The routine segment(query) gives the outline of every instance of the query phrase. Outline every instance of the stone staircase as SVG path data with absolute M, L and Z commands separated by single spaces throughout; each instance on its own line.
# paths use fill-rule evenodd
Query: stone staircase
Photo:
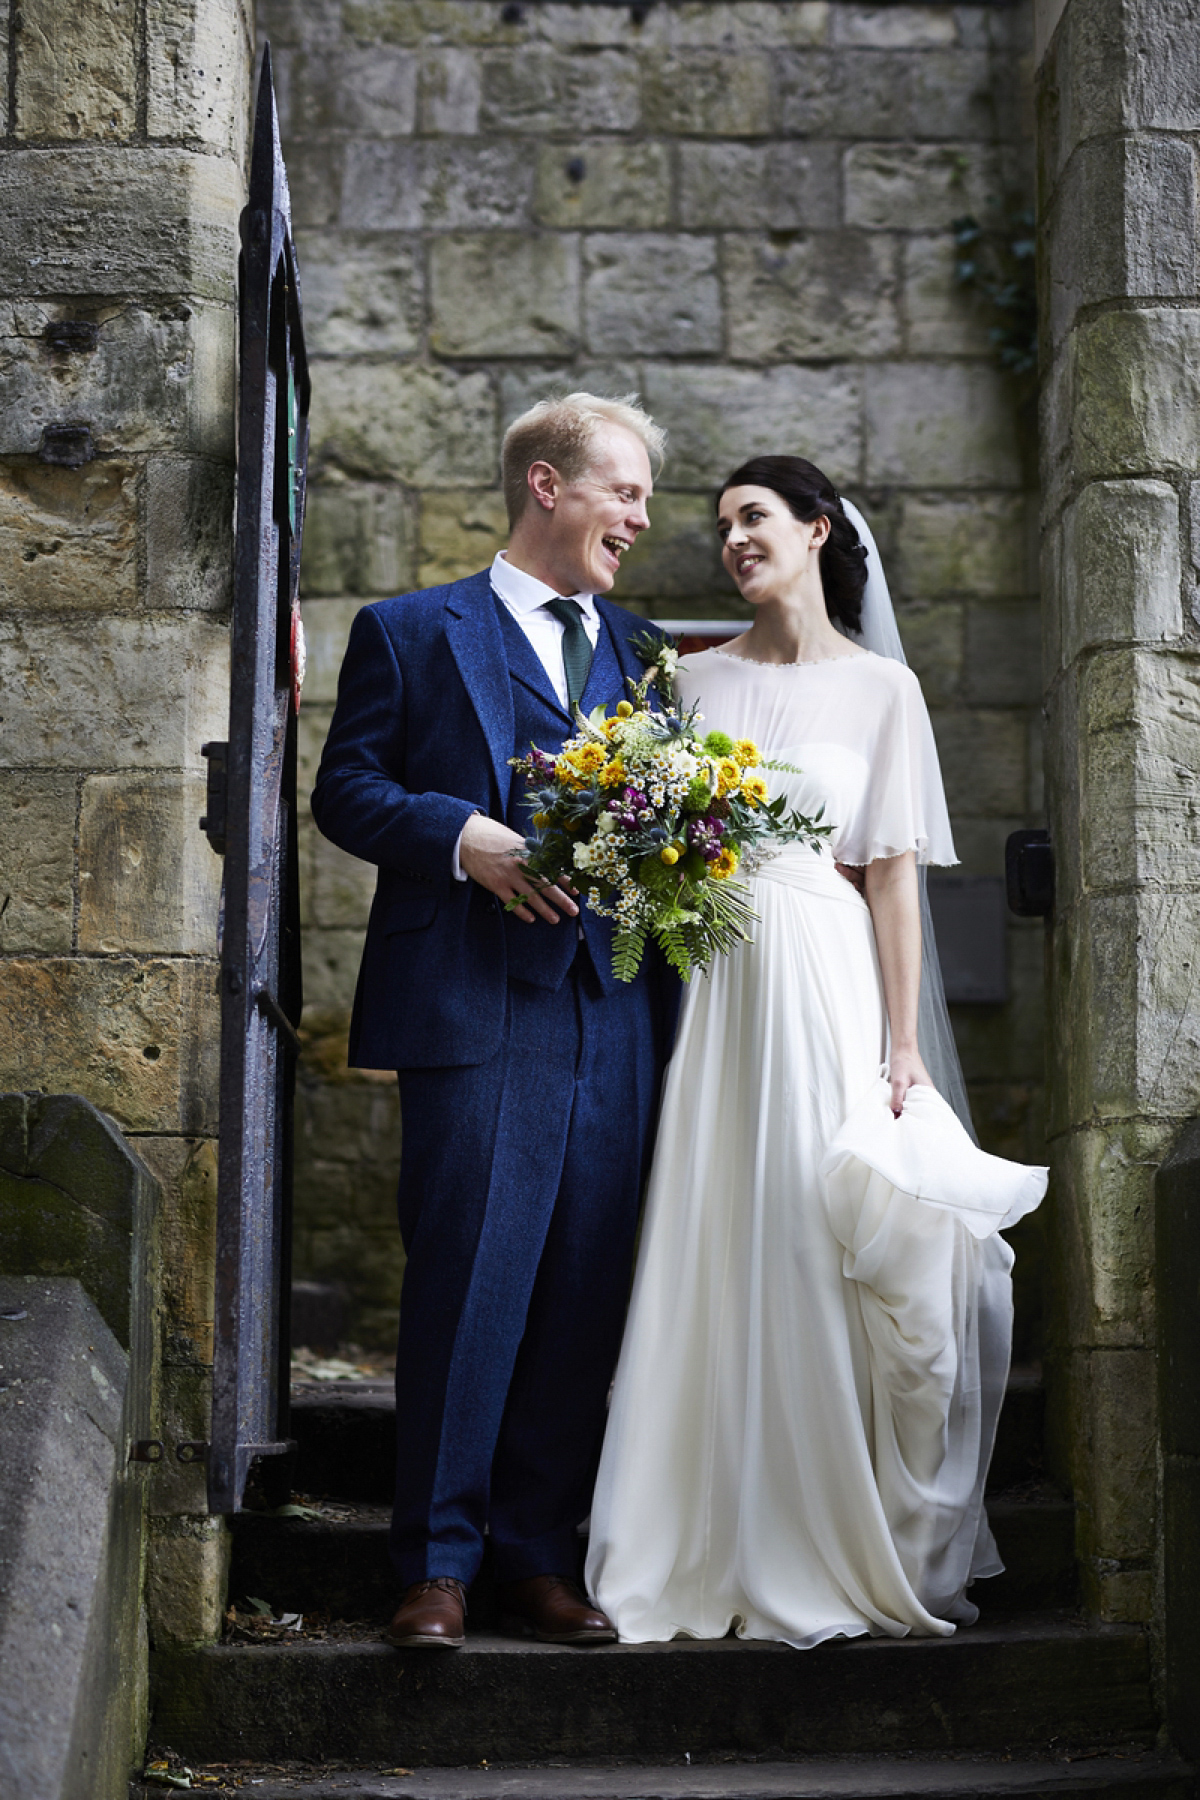
M 396 1602 L 386 1549 L 395 1417 L 388 1384 L 361 1382 L 295 1392 L 296 1489 L 321 1510 L 319 1518 L 243 1513 L 234 1522 L 230 1597 L 319 1620 L 323 1634 L 168 1651 L 154 1657 L 152 1742 L 195 1766 L 225 1764 L 255 1771 L 256 1793 L 365 1800 L 394 1793 L 560 1800 L 591 1794 L 753 1800 L 758 1796 L 829 1796 L 1015 1794 L 1193 1795 L 1190 1770 L 1158 1750 L 1147 1636 L 1135 1627 L 1089 1627 L 1076 1612 L 1072 1506 L 1041 1479 L 1042 1389 L 1035 1374 L 1018 1372 L 1011 1383 L 994 1464 L 989 1512 L 1009 1572 L 980 1587 L 981 1623 L 949 1639 L 836 1641 L 811 1652 L 733 1641 L 579 1650 L 539 1645 L 498 1634 L 487 1568 L 471 1593 L 468 1644 L 456 1654 L 396 1653 L 379 1642 L 378 1629 Z M 339 1771 L 304 1774 L 301 1764 Z

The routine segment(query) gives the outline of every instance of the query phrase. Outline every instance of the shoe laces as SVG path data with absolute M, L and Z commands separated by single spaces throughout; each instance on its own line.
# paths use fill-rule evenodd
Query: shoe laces
M 414 1598 L 433 1589 L 439 1589 L 449 1593 L 461 1602 L 465 1613 L 466 1609 L 465 1590 L 463 1584 L 455 1578 L 443 1577 L 436 1577 L 422 1580 L 412 1585 L 405 1596 L 406 1600 Z

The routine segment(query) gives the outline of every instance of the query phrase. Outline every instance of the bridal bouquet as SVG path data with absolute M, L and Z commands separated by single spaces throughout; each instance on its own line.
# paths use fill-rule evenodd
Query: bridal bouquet
M 533 830 L 526 840 L 525 870 L 538 881 L 568 883 L 585 895 L 588 908 L 616 922 L 613 944 L 614 974 L 625 983 L 635 979 L 648 939 L 655 940 L 683 979 L 748 938 L 754 918 L 744 885 L 734 878 L 743 860 L 790 840 L 818 844 L 833 828 L 786 809 L 783 795 L 772 800 L 761 771 L 792 766 L 763 760 L 757 745 L 713 729 L 701 736 L 697 709 L 680 709 L 672 693 L 675 647 L 644 638 L 648 672 L 610 718 L 600 706 L 588 718 L 576 709 L 577 732 L 555 756 L 535 748 L 510 762 L 528 781 Z M 664 709 L 650 710 L 647 691 L 657 686 Z

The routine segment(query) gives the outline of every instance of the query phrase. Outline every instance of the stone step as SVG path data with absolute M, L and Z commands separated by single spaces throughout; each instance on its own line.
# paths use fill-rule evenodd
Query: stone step
M 327 1516 L 315 1520 L 248 1512 L 235 1516 L 229 1592 L 235 1603 L 254 1598 L 265 1600 L 277 1612 L 317 1613 L 342 1620 L 380 1620 L 389 1617 L 399 1593 L 387 1554 L 388 1511 L 381 1507 L 330 1502 Z M 1001 1496 L 988 1500 L 989 1515 L 1007 1571 L 979 1585 L 978 1602 L 990 1618 L 1010 1616 L 1017 1611 L 1072 1604 L 1077 1596 L 1073 1505 L 1056 1496 L 1043 1492 L 1011 1499 Z M 490 1571 L 486 1562 L 468 1600 L 472 1622 L 484 1628 L 497 1623 Z
M 361 1381 L 297 1386 L 292 1393 L 291 1433 L 298 1443 L 294 1480 L 298 1492 L 318 1496 L 326 1495 L 357 1501 L 390 1505 L 393 1490 L 395 1461 L 395 1416 L 391 1381 Z M 1034 1369 L 1017 1369 L 1011 1377 L 1001 1417 L 990 1477 L 990 1490 L 1000 1492 L 1041 1474 L 1044 1396 L 1040 1374 Z
M 930 1758 L 849 1756 L 798 1761 L 636 1767 L 605 1765 L 539 1768 L 382 1770 L 362 1768 L 307 1774 L 294 1764 L 282 1780 L 277 1770 L 251 1765 L 193 1770 L 195 1774 L 233 1775 L 254 1785 L 257 1800 L 467 1800 L 1090 1800 L 1195 1800 L 1195 1772 L 1175 1758 L 1135 1750 L 1123 1755 L 1089 1755 L 1085 1760 L 988 1758 L 979 1756 Z M 164 1789 L 134 1783 L 133 1800 L 158 1800 Z
M 459 1652 L 396 1651 L 358 1636 L 159 1650 L 152 1667 L 152 1740 L 193 1761 L 301 1759 L 405 1766 L 618 1758 L 829 1756 L 853 1746 L 859 1753 L 1013 1752 L 1153 1743 L 1157 1731 L 1146 1636 L 1134 1627 L 1090 1628 L 1059 1614 L 1001 1627 L 978 1626 L 947 1639 L 833 1641 L 809 1652 L 738 1640 L 574 1649 L 477 1634 Z

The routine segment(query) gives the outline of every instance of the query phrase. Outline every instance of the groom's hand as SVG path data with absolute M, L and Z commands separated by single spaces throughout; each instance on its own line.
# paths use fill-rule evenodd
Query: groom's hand
M 474 814 L 466 821 L 459 846 L 459 864 L 464 873 L 506 903 L 519 897 L 524 903 L 513 909 L 513 916 L 524 922 L 533 923 L 536 916 L 557 925 L 561 913 L 577 918 L 579 908 L 563 887 L 535 884 L 518 859 L 524 853 L 525 841 L 517 832 L 484 814 Z

